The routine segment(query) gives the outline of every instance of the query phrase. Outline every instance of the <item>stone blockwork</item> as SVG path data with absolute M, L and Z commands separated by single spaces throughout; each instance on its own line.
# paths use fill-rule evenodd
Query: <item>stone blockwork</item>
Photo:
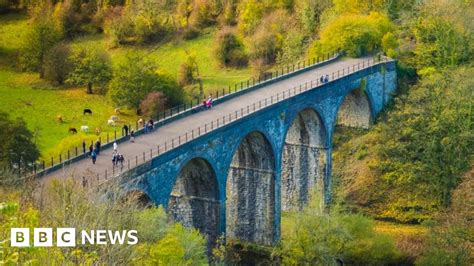
M 368 68 L 327 83 L 318 88 L 307 91 L 279 102 L 210 132 L 160 155 L 142 166 L 133 169 L 122 176 L 121 180 L 124 190 L 142 190 L 157 205 L 163 205 L 169 210 L 173 219 L 180 221 L 189 226 L 194 226 L 211 235 L 218 233 L 238 240 L 267 244 L 276 244 L 280 237 L 281 210 L 297 207 L 307 199 L 307 192 L 312 186 L 324 188 L 325 202 L 330 201 L 331 181 L 332 147 L 331 143 L 338 113 L 355 126 L 361 125 L 366 127 L 388 102 L 396 87 L 396 71 L 395 62 L 389 62 Z M 301 201 L 292 206 L 294 199 Z
M 219 234 L 219 211 L 218 190 L 216 176 L 209 164 L 204 159 L 196 158 L 186 164 L 176 181 L 169 199 L 168 208 L 168 212 L 173 221 L 181 222 L 185 227 L 195 227 L 208 236 L 208 240 L 211 245 L 214 244 Z
M 261 133 L 253 132 L 243 139 L 233 158 L 227 181 L 227 200 L 226 204 L 227 216 L 227 237 L 247 241 L 268 245 L 272 244 L 273 240 L 274 226 L 273 227 L 275 204 L 274 182 L 275 174 L 275 165 L 273 152 L 269 143 Z
M 281 195 L 281 207 L 282 211 L 294 211 L 301 210 L 308 201 L 310 190 L 315 188 L 315 183 L 322 187 L 325 172 L 326 162 L 326 133 L 321 120 L 314 110 L 310 109 L 306 109 L 298 113 L 287 133 L 283 150 L 282 160 Z M 318 189 L 322 190 L 324 188 L 320 187 Z
M 337 125 L 345 126 L 350 127 L 356 127 L 363 128 L 367 129 L 372 123 L 372 119 L 371 115 L 370 104 L 366 94 L 359 89 L 355 89 L 350 93 L 346 96 L 338 112 L 337 117 Z

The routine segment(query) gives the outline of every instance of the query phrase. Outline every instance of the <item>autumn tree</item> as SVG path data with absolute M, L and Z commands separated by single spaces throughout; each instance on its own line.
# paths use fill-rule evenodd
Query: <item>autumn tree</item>
M 74 64 L 73 69 L 69 77 L 68 81 L 74 85 L 85 86 L 87 87 L 87 94 L 93 94 L 93 86 L 100 86 L 101 88 L 105 88 L 106 84 L 112 77 L 112 70 L 109 55 L 103 50 L 91 47 L 82 47 L 72 55 L 71 59 Z

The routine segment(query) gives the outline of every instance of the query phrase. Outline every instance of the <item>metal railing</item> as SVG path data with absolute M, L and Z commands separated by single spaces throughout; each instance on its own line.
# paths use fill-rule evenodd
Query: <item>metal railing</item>
M 159 144 L 155 147 L 141 153 L 133 158 L 126 161 L 123 167 L 112 168 L 112 171 L 105 171 L 102 176 L 98 174 L 90 179 L 87 180 L 83 179 L 84 186 L 93 186 L 94 181 L 98 185 L 109 181 L 113 178 L 142 165 L 156 157 L 165 153 L 175 148 L 185 144 L 208 133 L 227 125 L 249 115 L 259 111 L 274 104 L 318 87 L 375 65 L 392 61 L 392 60 L 385 57 L 375 57 L 363 61 L 353 65 L 328 74 L 329 78 L 329 82 L 321 82 L 317 79 L 306 82 L 282 92 L 251 104 L 227 114 L 201 126 L 176 137 Z
M 219 90 L 209 93 L 214 100 L 225 100 L 225 98 L 239 92 L 245 91 L 286 76 L 294 74 L 299 71 L 319 65 L 333 60 L 340 55 L 337 51 L 336 53 L 324 55 L 322 58 L 315 58 L 306 60 L 293 64 L 280 67 L 274 71 L 265 73 L 257 78 L 253 78 Z M 39 175 L 54 168 L 70 164 L 79 159 L 85 158 L 88 154 L 88 142 L 85 147 L 75 147 L 64 152 L 59 153 L 57 157 L 52 156 L 49 160 L 43 160 L 35 163 L 27 167 L 24 171 L 35 175 Z M 171 119 L 177 116 L 187 113 L 191 114 L 203 106 L 200 100 L 186 104 L 182 104 L 166 110 L 157 115 L 155 124 L 164 124 Z M 98 136 L 99 142 L 105 141 L 104 146 L 111 145 L 114 141 L 121 142 L 129 138 L 129 134 L 124 134 L 124 130 L 118 131 L 111 133 L 107 132 L 103 139 Z M 134 128 L 128 123 L 130 133 L 133 129 L 137 135 L 142 134 L 144 129 L 137 121 Z M 95 145 L 92 141 L 91 145 Z

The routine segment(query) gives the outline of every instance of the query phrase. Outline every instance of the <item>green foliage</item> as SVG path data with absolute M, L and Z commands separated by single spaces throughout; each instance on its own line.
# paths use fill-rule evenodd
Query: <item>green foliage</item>
M 469 4 L 462 1 L 451 1 L 447 2 L 439 1 L 426 1 L 418 8 L 419 15 L 411 18 L 407 21 L 403 34 L 408 37 L 401 39 L 404 40 L 402 60 L 419 71 L 425 71 L 424 68 L 432 68 L 439 69 L 448 66 L 455 66 L 465 63 L 472 58 L 474 51 L 474 47 L 473 43 L 474 37 L 472 21 L 473 9 L 469 7 Z
M 52 81 L 60 85 L 63 85 L 72 70 L 73 65 L 70 59 L 71 52 L 68 46 L 64 44 L 57 44 L 48 51 L 45 57 L 44 62 L 44 78 L 48 80 Z
M 80 188 L 70 179 L 65 179 L 60 182 L 54 181 L 45 186 L 45 192 L 38 195 L 42 204 L 32 205 L 38 201 L 33 202 L 30 198 L 7 193 L 1 194 L 0 205 L 0 264 L 6 263 L 15 264 L 61 265 L 73 263 L 80 265 L 108 265 L 120 262 L 129 265 L 155 265 L 159 262 L 167 262 L 176 265 L 203 265 L 207 263 L 206 252 L 206 240 L 197 230 L 185 228 L 179 224 L 168 224 L 165 210 L 161 207 L 152 207 L 142 210 L 137 202 L 120 200 L 121 192 L 114 188 L 109 188 L 114 197 L 111 201 L 99 200 L 96 195 Z M 64 227 L 64 225 L 82 230 L 106 229 L 111 230 L 137 230 L 139 243 L 135 245 L 80 245 L 68 249 L 53 247 L 47 249 L 33 248 L 20 248 L 10 247 L 10 228 L 17 227 L 31 228 L 36 227 Z M 22 187 L 27 190 L 31 188 Z
M 378 50 L 381 44 L 381 40 L 386 33 L 392 30 L 393 26 L 387 16 L 380 13 L 373 12 L 368 15 L 350 14 L 345 14 L 338 17 L 333 20 L 321 29 L 320 39 L 312 43 L 307 53 L 307 58 L 314 58 L 323 56 L 336 51 L 344 51 L 348 56 L 355 57 L 361 56 Z
M 199 233 L 196 229 L 187 230 L 180 224 L 176 224 L 171 227 L 163 238 L 155 244 L 147 248 L 147 253 L 143 254 L 141 259 L 138 264 L 142 266 L 142 262 L 146 265 L 207 265 L 207 259 L 205 249 L 206 239 L 202 236 Z
M 7 113 L 0 112 L 0 168 L 13 167 L 14 169 L 18 169 L 18 167 L 25 168 L 25 166 L 29 167 L 39 158 L 39 152 L 34 142 L 33 135 L 27 128 L 25 123 L 22 119 L 11 120 Z
M 144 99 L 147 94 L 154 91 L 158 91 L 163 92 L 165 96 L 169 99 L 171 105 L 179 103 L 183 98 L 183 93 L 174 80 L 167 76 L 159 73 L 157 65 L 139 54 L 135 53 L 129 53 L 121 64 L 115 69 L 113 78 L 110 83 L 109 90 L 109 96 L 114 103 L 118 106 L 126 106 L 139 111 L 140 102 Z
M 245 48 L 242 42 L 232 29 L 225 26 L 223 29 L 219 31 L 216 37 L 215 44 L 215 55 L 217 59 L 221 66 L 228 67 L 230 66 L 241 67 L 246 65 L 248 60 L 245 52 Z
M 249 56 L 252 61 L 261 61 L 258 63 L 265 65 L 270 65 L 275 63 L 278 54 L 282 52 L 282 48 L 287 34 L 293 30 L 297 26 L 292 22 L 292 18 L 286 10 L 279 9 L 274 11 L 263 18 L 255 33 L 247 38 L 247 44 L 249 52 Z
M 67 81 L 73 84 L 81 86 L 87 86 L 87 93 L 92 94 L 94 85 L 98 85 L 103 89 L 112 76 L 112 70 L 109 55 L 104 51 L 97 48 L 85 46 L 80 48 L 72 54 L 71 60 L 74 62 L 74 66 Z
M 425 247 L 421 256 L 417 259 L 416 264 L 421 265 L 472 265 L 474 261 L 473 250 L 473 244 L 472 240 L 474 236 L 474 222 L 472 218 L 474 199 L 474 195 L 472 192 L 474 188 L 474 178 L 473 180 L 474 169 L 471 164 L 471 169 L 465 174 L 463 179 L 459 186 L 454 190 L 451 204 L 449 209 L 437 218 L 435 223 L 430 223 L 430 228 Z
M 260 21 L 264 13 L 264 6 L 261 1 L 255 0 L 244 0 L 239 3 L 237 8 L 238 10 L 238 28 L 240 32 L 247 35 L 253 33 Z
M 43 66 L 46 55 L 50 49 L 62 39 L 62 34 L 50 17 L 47 10 L 43 10 L 33 21 L 33 24 L 26 36 L 22 44 L 20 49 L 19 64 L 22 70 L 37 71 L 40 73 L 40 77 L 44 77 L 44 70 Z
M 295 11 L 296 15 L 300 21 L 304 33 L 308 36 L 313 36 L 319 27 L 322 15 L 325 10 L 330 7 L 331 1 L 329 0 L 301 0 L 295 2 Z
M 474 85 L 473 68 L 450 68 L 442 72 L 424 76 L 419 84 L 411 87 L 406 95 L 401 96 L 395 100 L 395 107 L 384 116 L 385 120 L 381 121 L 367 134 L 354 138 L 335 151 L 334 156 L 334 182 L 340 185 L 339 192 L 348 206 L 376 217 L 404 222 L 418 222 L 434 218 L 435 214 L 449 204 L 451 191 L 458 185 L 460 175 L 468 168 L 471 160 L 468 149 L 473 145 L 472 108 L 474 98 L 471 89 Z
M 105 22 L 105 33 L 111 37 L 111 42 L 115 45 L 127 43 L 147 43 L 164 40 L 169 33 L 173 32 L 172 18 L 170 14 L 172 11 L 172 5 L 168 1 L 158 0 L 138 0 L 125 6 L 124 8 L 114 8 Z
M 301 213 L 294 213 L 288 218 L 284 218 L 284 234 L 281 243 L 281 247 L 275 250 L 275 255 L 280 255 L 283 260 L 283 264 L 288 265 L 334 264 L 339 261 L 345 264 L 377 265 L 381 263 L 394 262 L 399 256 L 392 239 L 386 235 L 375 233 L 373 221 L 368 218 L 358 214 L 347 214 L 337 208 L 327 212 L 322 206 L 321 200 L 314 200 L 322 196 L 314 196 L 309 206 Z

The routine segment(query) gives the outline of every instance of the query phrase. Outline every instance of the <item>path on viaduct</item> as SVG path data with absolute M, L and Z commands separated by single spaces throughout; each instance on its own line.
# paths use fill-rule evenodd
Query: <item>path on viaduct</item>
M 331 74 L 333 72 L 357 65 L 357 63 L 367 62 L 369 57 L 363 58 L 348 58 L 338 59 L 323 66 L 315 68 L 269 85 L 264 86 L 256 90 L 248 92 L 234 98 L 221 103 L 208 110 L 196 113 L 177 120 L 159 127 L 151 133 L 143 134 L 136 138 L 134 143 L 128 141 L 120 144 L 118 148 L 119 152 L 124 155 L 125 159 L 131 161 L 133 168 L 137 160 L 141 161 L 144 153 L 148 157 L 150 148 L 156 149 L 157 145 L 166 141 L 177 137 L 200 126 L 211 122 L 222 116 L 244 108 L 248 105 L 259 101 L 304 83 L 318 80 L 321 75 Z M 99 175 L 102 180 L 106 170 L 110 175 L 119 171 L 117 168 L 113 169 L 111 158 L 114 150 L 110 147 L 101 151 L 98 157 L 95 165 L 93 165 L 91 160 L 87 158 L 74 162 L 55 171 L 50 172 L 41 178 L 42 181 L 46 181 L 52 178 L 69 178 L 67 177 L 82 178 L 83 176 L 94 177 Z

